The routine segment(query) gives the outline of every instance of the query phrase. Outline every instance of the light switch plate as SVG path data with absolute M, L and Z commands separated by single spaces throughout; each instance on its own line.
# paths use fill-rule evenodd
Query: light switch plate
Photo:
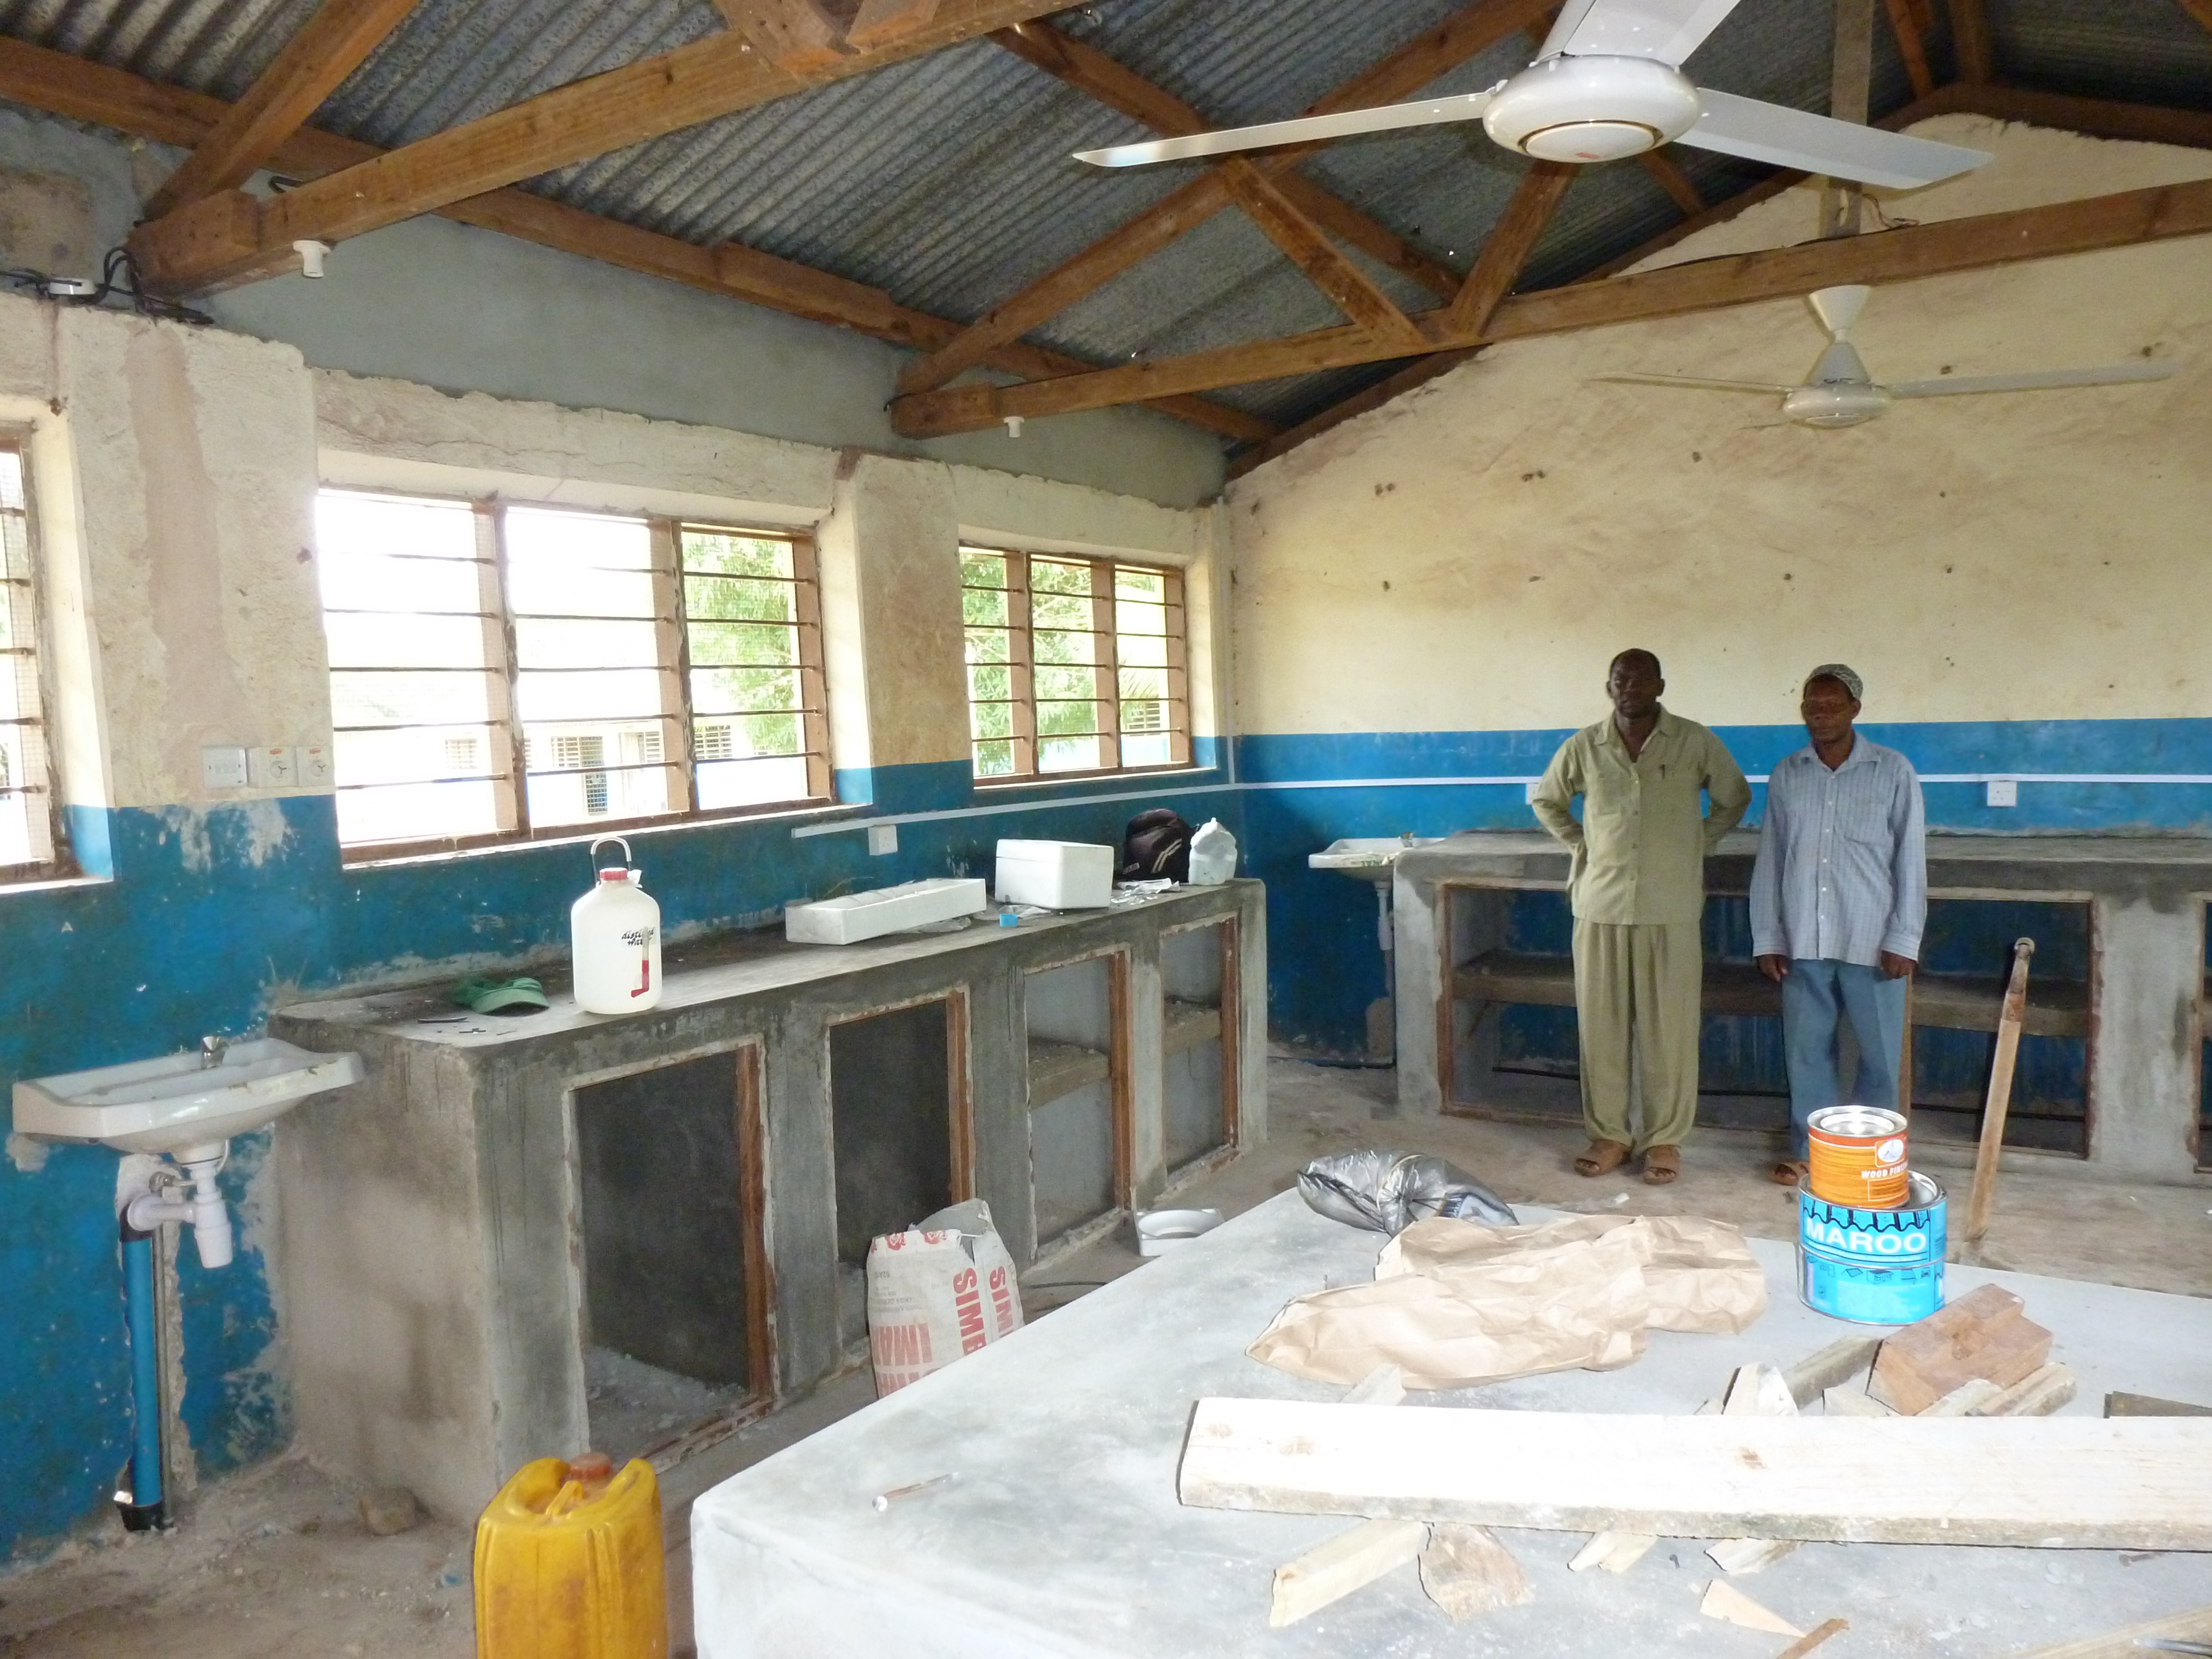
M 299 744 L 295 750 L 295 780 L 300 787 L 323 788 L 331 787 L 334 781 L 334 770 L 331 748 L 325 744 Z
M 247 751 L 242 745 L 204 745 L 201 750 L 202 787 L 207 789 L 243 788 L 248 782 Z
M 872 856 L 895 854 L 898 848 L 897 826 L 894 823 L 872 824 L 867 830 L 868 851 Z
M 2016 807 L 2018 804 L 2018 782 L 2014 780 L 1989 780 L 1986 784 L 1986 805 L 1991 807 Z
M 263 745 L 249 750 L 249 775 L 252 785 L 258 788 L 289 788 L 295 783 L 297 773 L 295 749 L 289 745 Z

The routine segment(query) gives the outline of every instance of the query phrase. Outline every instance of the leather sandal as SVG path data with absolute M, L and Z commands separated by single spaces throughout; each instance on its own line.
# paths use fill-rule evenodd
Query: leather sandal
M 1804 1181 L 1809 1172 L 1809 1165 L 1804 1162 L 1795 1160 L 1778 1160 L 1770 1172 L 1770 1179 L 1776 1184 L 1796 1188 Z
M 1623 1143 L 1606 1139 L 1592 1139 L 1587 1152 L 1574 1160 L 1575 1173 L 1586 1177 L 1595 1177 L 1610 1172 L 1624 1164 L 1631 1156 L 1631 1148 Z
M 1680 1148 L 1671 1145 L 1656 1145 L 1645 1149 L 1643 1180 L 1645 1184 L 1658 1186 L 1673 1183 L 1680 1176 Z

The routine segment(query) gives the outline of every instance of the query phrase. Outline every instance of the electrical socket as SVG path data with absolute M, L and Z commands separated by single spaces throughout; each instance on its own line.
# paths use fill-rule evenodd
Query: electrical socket
M 289 745 L 264 746 L 257 746 L 249 751 L 249 775 L 252 785 L 257 788 L 270 789 L 292 787 L 297 781 L 297 767 L 295 750 Z
M 203 788 L 210 790 L 239 788 L 247 786 L 249 775 L 247 751 L 243 746 L 232 744 L 203 745 L 201 751 L 201 782 Z
M 894 854 L 898 850 L 897 826 L 894 823 L 871 824 L 867 830 L 868 852 L 872 857 Z
M 2016 780 L 1992 780 L 1986 782 L 1986 805 L 1992 807 L 2016 807 L 2018 804 L 2018 783 Z
M 330 787 L 334 782 L 334 767 L 331 749 L 326 744 L 301 744 L 295 750 L 295 781 L 299 787 L 319 789 Z

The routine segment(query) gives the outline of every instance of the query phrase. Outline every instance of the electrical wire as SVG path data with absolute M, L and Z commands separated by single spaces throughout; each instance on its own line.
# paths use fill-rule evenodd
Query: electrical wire
M 146 290 L 136 258 L 125 246 L 112 248 L 104 258 L 100 283 L 88 292 L 79 294 L 58 291 L 58 283 L 75 280 L 27 268 L 0 269 L 0 280 L 57 304 L 86 307 L 106 307 L 119 295 L 127 308 L 149 318 L 199 326 L 213 325 L 214 319 L 206 313 Z

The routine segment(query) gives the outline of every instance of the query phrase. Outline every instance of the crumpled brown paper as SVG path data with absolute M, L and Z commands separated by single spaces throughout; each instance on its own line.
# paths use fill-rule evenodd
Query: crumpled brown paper
M 1373 1282 L 1295 1298 L 1248 1351 L 1251 1357 L 1304 1377 L 1350 1385 L 1385 1363 L 1399 1365 L 1408 1387 L 1447 1389 L 1565 1369 L 1613 1369 L 1641 1356 L 1645 1328 L 1710 1333 L 1739 1333 L 1765 1310 L 1765 1276 L 1734 1226 L 1697 1218 L 1577 1217 L 1531 1225 L 1497 1228 L 1466 1221 L 1436 1219 L 1414 1224 L 1384 1247 Z

